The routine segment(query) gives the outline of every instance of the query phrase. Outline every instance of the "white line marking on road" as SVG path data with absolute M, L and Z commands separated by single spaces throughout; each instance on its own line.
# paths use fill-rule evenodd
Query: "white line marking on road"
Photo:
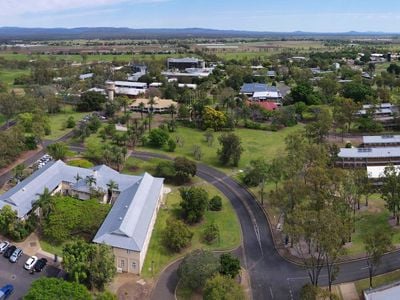
M 290 283 L 290 279 L 288 277 L 287 280 L 289 288 L 290 298 L 292 300 L 294 299 L 293 296 L 292 288 Z
M 361 268 L 361 270 L 364 270 L 368 269 L 368 266 L 366 267 Z
M 272 300 L 273 298 L 274 300 L 273 292 L 271 287 L 269 287 L 270 292 Z

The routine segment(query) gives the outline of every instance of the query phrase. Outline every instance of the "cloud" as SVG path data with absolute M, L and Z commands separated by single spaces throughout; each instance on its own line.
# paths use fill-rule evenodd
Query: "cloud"
M 90 0 L 0 0 L 0 16 L 20 16 L 26 14 L 60 12 L 82 8 L 87 8 L 111 6 L 120 4 L 124 3 L 129 4 L 141 4 L 151 3 L 166 2 L 170 0 L 94 0 L 96 1 Z

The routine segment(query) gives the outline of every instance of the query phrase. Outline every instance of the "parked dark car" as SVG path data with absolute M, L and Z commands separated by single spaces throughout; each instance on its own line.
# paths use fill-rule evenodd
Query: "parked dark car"
M 46 258 L 42 258 L 40 259 L 35 263 L 34 267 L 33 267 L 36 272 L 41 272 L 43 270 L 47 263 L 47 259 Z
M 17 248 L 16 246 L 12 245 L 10 246 L 6 249 L 6 250 L 3 255 L 6 258 L 10 258 L 11 256 Z

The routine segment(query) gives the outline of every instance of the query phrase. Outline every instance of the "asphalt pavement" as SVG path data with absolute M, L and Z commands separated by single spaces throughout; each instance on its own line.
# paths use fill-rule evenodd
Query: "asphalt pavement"
M 303 285 L 309 282 L 309 278 L 305 269 L 284 259 L 276 250 L 266 216 L 256 200 L 243 186 L 225 174 L 213 168 L 203 164 L 197 164 L 197 176 L 217 187 L 231 202 L 238 216 L 241 225 L 243 236 L 243 244 L 244 262 L 250 278 L 253 299 L 298 299 L 300 290 Z M 174 286 L 177 282 L 175 270 L 180 263 L 176 263 L 169 267 L 161 274 L 153 293 L 153 299 L 159 299 L 159 295 L 164 295 L 161 299 L 174 299 Z M 348 282 L 368 277 L 368 271 L 365 259 L 340 264 L 339 274 L 335 283 Z M 400 257 L 399 252 L 394 252 L 384 256 L 376 274 L 386 273 L 400 268 Z M 147 159 L 155 157 L 167 159 L 166 155 L 138 152 L 133 153 L 136 158 Z M 324 269 L 320 276 L 320 285 L 327 285 L 327 276 Z
M 48 264 L 42 272 L 35 272 L 34 274 L 30 274 L 29 271 L 25 270 L 23 266 L 25 262 L 29 257 L 27 255 L 23 254 L 16 263 L 11 263 L 8 259 L 3 257 L 3 255 L 0 256 L 0 288 L 7 284 L 12 284 L 14 287 L 14 293 L 6 300 L 14 300 L 21 299 L 26 294 L 30 287 L 32 282 L 43 276 L 56 277 L 59 271 L 56 267 L 49 265 Z

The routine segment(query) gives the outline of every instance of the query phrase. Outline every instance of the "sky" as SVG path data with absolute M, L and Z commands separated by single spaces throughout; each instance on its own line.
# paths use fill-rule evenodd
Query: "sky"
M 244 1 L 235 0 L 0 0 L 0 26 L 37 27 L 101 27 L 160 28 L 185 28 L 198 27 L 202 28 L 286 32 L 298 31 L 319 32 L 372 31 L 389 32 L 400 32 L 400 0 L 388 0 L 380 2 L 369 0 L 251 0 Z

